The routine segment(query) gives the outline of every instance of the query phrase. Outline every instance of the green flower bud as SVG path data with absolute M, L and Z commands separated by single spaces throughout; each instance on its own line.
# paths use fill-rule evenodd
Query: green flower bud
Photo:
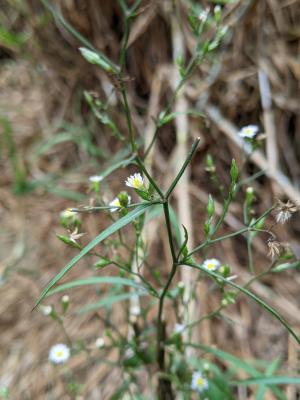
M 225 278 L 227 278 L 230 274 L 231 270 L 230 272 L 230 268 L 228 264 L 226 264 L 222 265 L 219 269 L 219 273 Z
M 208 217 L 211 218 L 214 214 L 215 210 L 214 201 L 211 195 L 210 194 L 208 200 L 207 209 Z
M 231 167 L 230 172 L 232 183 L 232 185 L 235 185 L 237 181 L 238 175 L 238 169 L 235 159 L 232 159 Z
M 102 68 L 104 71 L 109 72 L 113 72 L 113 69 L 111 65 L 101 56 L 95 52 L 83 47 L 82 46 L 79 50 L 84 58 L 90 63 L 98 66 Z

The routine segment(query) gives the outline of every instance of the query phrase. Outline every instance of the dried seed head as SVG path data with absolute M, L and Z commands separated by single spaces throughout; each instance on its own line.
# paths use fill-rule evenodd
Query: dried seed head
M 279 256 L 281 252 L 282 248 L 282 247 L 281 243 L 277 241 L 272 238 L 267 241 L 267 245 L 269 250 L 268 255 L 269 256 L 272 258 Z
M 277 211 L 276 218 L 276 222 L 279 223 L 283 224 L 289 220 L 291 218 L 292 214 L 298 211 L 298 207 L 292 201 L 288 200 L 287 203 L 284 203 L 280 200 L 277 201 L 276 210 Z

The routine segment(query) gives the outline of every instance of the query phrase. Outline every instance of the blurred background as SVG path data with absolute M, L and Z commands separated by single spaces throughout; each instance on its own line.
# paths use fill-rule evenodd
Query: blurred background
M 123 19 L 117 0 L 88 0 L 42 1 L 0 0 L 0 146 L 1 282 L 0 322 L 1 330 L 0 357 L 0 384 L 9 388 L 11 399 L 110 399 L 114 389 L 112 382 L 120 382 L 120 373 L 93 358 L 95 339 L 103 334 L 102 321 L 92 314 L 76 317 L 75 310 L 95 297 L 94 293 L 85 289 L 72 291 L 70 309 L 64 326 L 72 340 L 82 339 L 92 349 L 90 358 L 82 353 L 72 358 L 69 365 L 73 375 L 56 370 L 48 361 L 48 351 L 53 344 L 66 341 L 59 325 L 32 308 L 43 287 L 77 252 L 60 242 L 55 234 L 66 234 L 59 217 L 61 210 L 92 202 L 88 177 L 102 172 L 114 158 L 123 156 L 124 142 L 118 140 L 119 133 L 127 137 L 126 123 L 119 100 L 118 81 L 83 60 L 78 50 L 82 43 L 70 31 L 70 26 L 111 59 L 117 62 L 123 33 Z M 188 210 L 188 227 L 196 245 L 202 241 L 208 194 L 213 194 L 219 211 L 222 198 L 207 169 L 207 154 L 212 156 L 220 184 L 225 188 L 230 184 L 229 170 L 232 157 L 241 165 L 246 162 L 242 175 L 244 179 L 261 170 L 270 171 L 251 183 L 255 191 L 255 209 L 258 216 L 277 199 L 300 201 L 300 25 L 300 5 L 298 0 L 184 1 L 144 0 L 132 25 L 126 62 L 126 83 L 136 131 L 141 142 L 149 140 L 155 118 L 166 104 L 174 88 L 174 55 L 178 49 L 189 60 L 195 41 L 188 27 L 187 17 L 191 3 L 204 9 L 220 4 L 229 31 L 218 51 L 200 66 L 188 83 L 176 106 L 195 109 L 204 114 L 204 118 L 186 117 L 183 121 L 187 135 L 180 142 L 177 121 L 161 128 L 150 166 L 162 187 L 168 187 L 181 156 L 196 137 L 201 136 L 200 146 L 191 164 L 190 177 L 183 189 L 176 192 L 174 208 Z M 270 360 L 279 357 L 292 369 L 298 364 L 297 347 L 279 323 L 240 295 L 238 302 L 227 311 L 233 324 L 216 319 L 203 322 L 199 333 L 202 343 L 213 345 L 246 359 L 256 358 Z M 251 290 L 279 310 L 300 335 L 299 292 L 300 277 L 297 270 L 267 276 L 251 286 Z M 209 255 L 228 262 L 243 284 L 248 280 L 247 249 L 243 237 L 217 245 Z M 110 114 L 119 128 L 114 133 L 97 119 L 89 109 L 82 93 L 87 90 L 110 104 Z M 169 257 L 165 244 L 166 236 L 159 219 L 148 235 L 148 245 L 152 250 L 152 262 L 162 269 Z M 288 243 L 296 257 L 300 257 L 300 221 L 296 214 L 289 224 L 273 228 L 280 242 Z M 237 133 L 240 128 L 250 124 L 258 125 L 261 133 L 261 148 L 252 158 L 246 155 Z M 83 215 L 84 244 L 97 235 L 110 222 L 104 214 Z M 270 264 L 265 236 L 253 240 L 255 273 L 263 272 Z M 103 189 L 108 202 L 121 189 L 130 169 L 120 169 L 105 180 Z M 242 222 L 243 193 L 232 205 L 222 233 L 238 229 Z M 220 299 L 210 293 L 208 280 L 199 287 L 201 313 L 210 312 L 218 306 Z M 75 267 L 67 279 L 91 274 L 86 262 Z M 125 322 L 122 310 L 113 306 L 112 320 L 120 326 Z M 297 388 L 289 387 L 289 399 L 296 399 Z M 59 307 L 59 298 L 46 302 Z M 116 355 L 108 352 L 107 359 L 113 360 Z

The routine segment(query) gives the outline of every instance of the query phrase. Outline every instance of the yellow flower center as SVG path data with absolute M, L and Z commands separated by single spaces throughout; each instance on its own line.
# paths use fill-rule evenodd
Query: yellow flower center
M 139 189 L 140 188 L 144 187 L 143 186 L 141 182 L 138 178 L 134 178 L 133 181 L 133 185 L 134 187 Z
M 215 268 L 215 265 L 212 263 L 208 263 L 207 265 L 207 269 L 209 269 L 210 270 Z
M 201 377 L 199 377 L 197 381 L 197 386 L 202 387 L 204 383 L 203 378 Z
M 56 352 L 56 356 L 59 357 L 65 356 L 64 355 L 64 351 L 62 350 L 57 350 Z

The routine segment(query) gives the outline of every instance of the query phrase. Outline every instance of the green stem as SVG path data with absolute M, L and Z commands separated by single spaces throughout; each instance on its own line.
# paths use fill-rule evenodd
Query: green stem
M 127 95 L 124 83 L 121 76 L 119 74 L 119 77 L 121 81 L 120 87 L 121 89 L 121 93 L 123 101 L 123 106 L 126 117 L 128 129 L 129 137 L 130 142 L 132 151 L 134 153 L 136 153 L 137 149 L 137 145 L 135 141 L 133 129 L 132 120 L 130 109 L 128 103 Z
M 175 102 L 178 93 L 185 83 L 189 78 L 198 62 L 199 62 L 198 55 L 195 55 L 191 60 L 187 68 L 185 76 L 180 80 L 172 95 L 172 96 L 165 110 L 164 111 L 164 115 L 167 115 L 171 110 Z M 159 124 L 160 120 L 158 118 L 156 121 L 155 128 L 151 141 L 146 150 L 144 154 L 144 160 L 148 156 L 150 151 L 153 146 L 160 128 L 161 127 Z
M 169 242 L 173 263 L 172 268 L 165 286 L 164 287 L 159 299 L 159 306 L 157 320 L 157 362 L 161 373 L 165 373 L 165 358 L 164 354 L 165 340 L 165 326 L 162 319 L 163 310 L 165 297 L 177 270 L 177 262 L 175 249 L 173 239 L 170 219 L 169 212 L 169 206 L 167 201 L 163 204 L 165 219 L 166 224 Z
M 253 263 L 252 246 L 252 242 L 251 233 L 249 232 L 247 236 L 247 244 L 248 262 L 248 266 L 250 271 L 254 276 L 255 272 Z
M 195 253 L 211 244 L 230 238 L 231 238 L 249 231 L 255 231 L 259 232 L 263 230 L 257 229 L 254 226 L 274 209 L 274 206 L 273 206 L 267 210 L 258 218 L 252 222 L 249 226 L 250 227 L 245 227 L 235 232 L 219 237 L 215 239 L 208 239 L 204 242 L 198 246 L 193 249 L 188 255 L 186 259 L 191 256 Z M 268 232 L 270 235 L 270 231 L 265 231 Z
M 176 186 L 178 182 L 182 176 L 184 172 L 191 160 L 197 148 L 200 141 L 200 138 L 198 137 L 193 144 L 192 148 L 178 174 L 170 186 L 165 195 L 165 197 L 167 200 Z

